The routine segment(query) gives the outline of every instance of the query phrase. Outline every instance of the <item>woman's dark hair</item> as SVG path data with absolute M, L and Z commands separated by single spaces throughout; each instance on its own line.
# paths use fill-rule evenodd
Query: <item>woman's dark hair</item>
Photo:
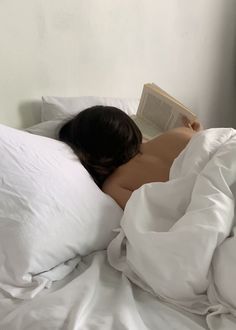
M 79 158 L 81 162 L 93 178 L 97 185 L 101 188 L 106 178 L 119 166 L 127 162 L 139 152 L 142 141 L 142 135 L 140 130 L 131 118 L 121 110 L 115 107 L 107 106 L 94 106 L 81 112 L 63 125 L 59 132 L 59 139 L 68 144 Z

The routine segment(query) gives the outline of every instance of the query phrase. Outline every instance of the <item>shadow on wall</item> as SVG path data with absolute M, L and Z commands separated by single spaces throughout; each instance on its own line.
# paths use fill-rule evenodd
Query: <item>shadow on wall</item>
M 19 112 L 21 120 L 21 124 L 23 128 L 29 127 L 40 122 L 41 118 L 41 101 L 22 101 L 19 105 Z
M 219 40 L 218 49 L 215 56 L 216 59 L 215 64 L 215 74 L 213 82 L 213 92 L 209 106 L 208 114 L 209 118 L 208 117 L 209 127 L 231 127 L 236 128 L 236 111 L 235 107 L 236 101 L 236 25 L 235 18 L 236 2 L 231 2 L 231 6 L 224 6 L 221 14 L 222 16 L 220 33 L 218 36 Z
M 235 32 L 234 47 L 234 62 L 233 69 L 234 67 L 233 74 L 233 78 L 234 76 L 233 82 L 234 96 L 235 100 L 234 98 L 234 104 L 235 106 L 236 104 L 236 34 Z M 234 105 L 233 113 L 233 123 L 232 127 L 236 129 L 236 109 Z

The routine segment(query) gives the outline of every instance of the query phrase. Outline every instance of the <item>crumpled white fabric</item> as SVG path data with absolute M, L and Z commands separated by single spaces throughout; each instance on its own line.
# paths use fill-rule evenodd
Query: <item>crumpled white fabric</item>
M 228 128 L 206 130 L 196 134 L 185 149 L 173 163 L 170 174 L 170 180 L 165 183 L 156 183 L 146 184 L 133 193 L 125 209 L 118 235 L 113 239 L 108 248 L 108 256 L 110 264 L 115 268 L 121 271 L 132 281 L 144 289 L 165 300 L 197 314 L 204 314 L 208 312 L 208 323 L 213 322 L 209 315 L 216 315 L 222 313 L 231 313 L 236 315 L 236 292 L 235 288 L 236 274 L 236 260 L 235 217 L 234 212 L 236 173 L 236 130 Z
M 115 236 L 112 230 L 118 226 L 123 213 L 119 206 L 108 196 L 101 192 L 71 149 L 63 143 L 49 138 L 34 135 L 0 124 L 0 289 L 13 297 L 20 299 L 31 299 L 51 285 L 53 281 L 60 280 L 72 271 L 80 261 L 79 256 L 83 256 L 97 250 L 106 249 L 108 244 Z

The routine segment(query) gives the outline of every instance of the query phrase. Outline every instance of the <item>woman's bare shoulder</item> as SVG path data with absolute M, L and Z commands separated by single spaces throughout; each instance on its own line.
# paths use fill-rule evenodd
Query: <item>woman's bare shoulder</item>
M 102 191 L 113 198 L 118 204 L 122 209 L 124 209 L 126 204 L 132 193 L 132 191 L 122 185 L 119 179 L 119 176 L 115 175 L 117 174 L 113 174 L 107 178 L 104 183 L 102 187 Z
M 162 182 L 168 180 L 169 172 L 169 168 L 162 160 L 155 156 L 147 154 L 142 154 L 135 157 L 128 162 L 119 167 L 116 171 L 107 178 L 102 188 L 103 192 L 109 195 L 116 200 L 119 205 L 123 208 L 130 197 L 133 191 L 139 188 L 146 183 L 161 181 Z
M 122 208 L 124 208 L 133 191 L 140 187 L 144 183 L 148 181 L 148 178 L 146 178 L 148 171 L 146 171 L 145 162 L 143 162 L 143 156 L 137 155 L 131 159 L 131 160 L 117 168 L 105 181 L 102 187 L 102 191 L 107 194 L 111 196 Z

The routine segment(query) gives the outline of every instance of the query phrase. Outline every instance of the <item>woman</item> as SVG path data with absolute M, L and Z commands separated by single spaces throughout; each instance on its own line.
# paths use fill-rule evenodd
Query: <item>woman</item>
M 137 189 L 145 183 L 154 182 L 164 182 L 169 180 L 169 175 L 170 169 L 174 160 L 186 146 L 194 134 L 201 129 L 200 123 L 196 122 L 191 125 L 185 118 L 183 122 L 184 127 L 177 128 L 166 132 L 159 136 L 145 143 L 142 143 L 142 135 L 140 130 L 130 117 L 118 108 L 107 106 L 94 106 L 83 111 L 70 120 L 60 129 L 59 136 L 60 140 L 70 145 L 84 166 L 93 178 L 96 183 L 103 191 L 109 195 L 124 209 L 127 202 L 133 191 Z

